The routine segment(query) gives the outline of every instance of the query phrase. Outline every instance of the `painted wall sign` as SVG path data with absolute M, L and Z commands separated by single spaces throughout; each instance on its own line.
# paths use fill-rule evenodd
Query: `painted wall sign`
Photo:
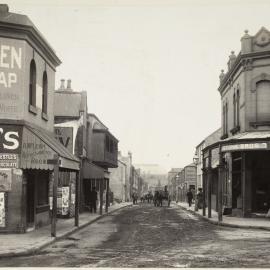
M 12 174 L 11 169 L 0 169 L 0 192 L 8 191 L 12 191 L 11 190 Z
M 22 127 L 20 126 L 4 125 L 0 125 L 0 153 L 12 153 L 19 154 L 21 150 L 22 132 Z
M 244 144 L 226 145 L 222 146 L 221 151 L 224 152 L 228 151 L 251 150 L 255 150 L 266 149 L 268 148 L 268 144 L 266 143 L 244 143 Z
M 0 192 L 0 227 L 4 227 L 6 226 L 5 217 L 5 194 L 4 192 Z
M 0 168 L 18 168 L 18 155 L 16 154 L 11 154 L 7 153 L 5 154 L 0 154 Z
M 8 117 L 17 116 L 22 112 L 23 108 L 23 101 L 20 97 L 22 94 L 23 81 L 23 77 L 25 73 L 24 66 L 24 41 L 4 38 L 0 38 L 0 116 L 4 118 Z
M 20 167 L 22 168 L 37 169 L 52 169 L 54 165 L 49 165 L 47 164 L 47 160 L 52 159 L 55 153 L 51 148 L 38 137 L 29 130 L 26 128 L 24 128 L 22 143 L 22 148 L 20 162 Z
M 66 147 L 72 154 L 73 152 L 73 127 L 55 127 L 54 130 L 55 134 L 55 138 L 60 141 L 60 143 Z

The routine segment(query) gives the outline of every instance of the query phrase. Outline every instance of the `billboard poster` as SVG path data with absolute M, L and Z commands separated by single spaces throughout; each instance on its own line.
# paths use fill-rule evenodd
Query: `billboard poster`
M 55 138 L 71 152 L 69 153 L 73 153 L 73 127 L 55 127 L 54 130 L 55 134 Z
M 0 227 L 5 227 L 5 222 L 6 224 L 5 219 L 5 194 L 4 192 L 0 192 Z
M 65 216 L 69 214 L 69 195 L 70 191 L 69 187 L 59 187 L 57 193 L 57 214 Z
M 16 154 L 0 154 L 0 168 L 18 168 L 18 155 Z
M 0 169 L 0 192 L 8 191 L 12 191 L 11 190 L 12 174 L 11 169 Z

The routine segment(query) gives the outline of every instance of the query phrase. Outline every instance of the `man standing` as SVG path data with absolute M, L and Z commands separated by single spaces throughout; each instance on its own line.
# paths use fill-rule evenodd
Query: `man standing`
M 95 214 L 96 212 L 96 208 L 97 194 L 96 189 L 94 186 L 90 192 L 90 211 L 92 214 L 93 210 Z
M 186 195 L 187 197 L 188 202 L 189 206 L 190 207 L 191 207 L 193 198 L 193 194 L 190 188 Z

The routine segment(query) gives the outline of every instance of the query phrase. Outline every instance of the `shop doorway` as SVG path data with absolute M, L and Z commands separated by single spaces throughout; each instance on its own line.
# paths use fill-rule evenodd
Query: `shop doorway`
M 35 176 L 34 174 L 29 172 L 28 174 L 27 172 L 27 180 L 26 199 L 26 218 L 27 228 L 31 228 L 34 227 L 35 221 Z

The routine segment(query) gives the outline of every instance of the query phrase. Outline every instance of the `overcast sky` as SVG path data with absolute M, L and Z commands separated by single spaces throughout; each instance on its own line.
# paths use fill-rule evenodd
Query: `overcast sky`
M 57 68 L 56 81 L 57 89 L 61 78 L 72 80 L 73 89 L 80 91 L 85 89 L 88 93 L 88 111 L 97 115 L 119 140 L 119 150 L 126 154 L 128 150 L 132 151 L 134 163 L 157 163 L 168 169 L 172 167 L 182 167 L 192 162 L 195 148 L 205 137 L 220 127 L 221 123 L 220 97 L 218 91 L 220 70 L 226 68 L 229 54 L 233 50 L 238 54 L 240 47 L 240 40 L 246 28 L 254 36 L 262 26 L 270 29 L 270 1 L 230 1 L 132 0 L 88 0 L 66 1 L 48 0 L 44 1 L 6 0 L 11 12 L 27 14 L 52 46 L 62 61 L 62 65 Z

